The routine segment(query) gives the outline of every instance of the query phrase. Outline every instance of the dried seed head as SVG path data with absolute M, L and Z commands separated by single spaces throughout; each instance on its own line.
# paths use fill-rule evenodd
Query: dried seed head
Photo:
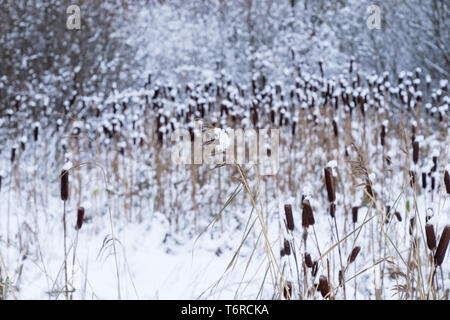
M 402 220 L 401 214 L 397 211 L 396 210 L 395 215 L 399 222 L 403 221 Z
M 11 163 L 14 163 L 15 159 L 16 149 L 16 147 L 12 147 L 11 152 Z
M 67 170 L 63 170 L 61 174 L 61 200 L 63 201 L 67 201 L 69 196 L 69 171 Z
M 335 217 L 336 206 L 335 203 L 332 203 L 330 206 L 330 214 L 332 218 L 336 218 Z
M 85 209 L 83 207 L 79 207 L 77 213 L 77 218 L 76 229 L 79 230 L 80 230 L 83 224 L 84 218 Z
M 426 235 L 427 245 L 430 250 L 434 250 L 436 247 L 436 239 L 434 229 L 432 225 L 428 224 L 426 224 L 425 229 Z
M 371 197 L 370 201 L 371 200 L 375 199 L 375 195 L 372 189 L 372 187 L 370 181 L 366 181 L 366 190 L 367 194 Z
M 33 131 L 34 135 L 34 141 L 37 141 L 38 139 L 39 131 L 39 127 L 37 126 L 35 126 Z
M 286 219 L 287 229 L 293 231 L 295 227 L 294 222 L 292 211 L 292 208 L 290 204 L 286 204 L 284 207 Z
M 414 217 L 410 219 L 409 228 L 409 234 L 412 236 L 414 232 L 415 222 L 415 217 Z
M 309 253 L 306 253 L 305 255 L 304 262 L 305 260 L 305 264 L 308 268 L 312 268 L 313 267 L 313 263 L 311 257 Z
M 335 195 L 335 191 L 334 180 L 332 172 L 332 168 L 328 167 L 324 169 L 325 173 L 325 179 L 329 202 L 334 202 L 336 199 Z
M 333 123 L 333 128 L 334 136 L 337 137 L 338 137 L 338 128 L 337 124 L 335 120 L 333 120 L 332 125 Z
M 327 297 L 327 296 L 329 293 L 329 288 L 328 279 L 324 276 L 320 276 L 319 281 L 319 291 L 321 292 L 322 296 L 323 297 Z
M 284 289 L 284 295 L 285 299 L 291 299 L 292 295 L 292 283 L 291 281 L 287 281 L 285 286 Z
M 340 270 L 338 274 L 339 284 L 340 286 L 343 285 L 344 281 L 344 270 Z
M 413 161 L 416 165 L 418 163 L 419 157 L 419 143 L 418 141 L 414 141 L 413 144 Z
M 440 267 L 444 260 L 449 241 L 450 237 L 450 225 L 447 225 L 444 229 L 441 236 L 438 246 L 435 253 L 435 264 Z
M 289 241 L 286 238 L 284 241 L 284 250 L 285 254 L 289 256 L 291 254 L 291 250 Z
M 450 175 L 448 171 L 446 169 L 444 172 L 444 181 L 446 189 L 447 194 L 450 194 Z
M 312 209 L 308 199 L 303 201 L 302 221 L 302 226 L 307 229 L 310 225 L 314 225 L 315 222 Z
M 385 139 L 386 129 L 384 125 L 381 126 L 380 139 L 380 143 L 383 147 L 385 144 Z
M 410 170 L 409 172 L 410 180 L 410 184 L 412 188 L 413 188 L 416 182 L 416 173 L 414 171 Z
M 350 264 L 355 261 L 356 258 L 359 253 L 361 248 L 359 246 L 355 246 L 357 247 L 354 247 L 351 253 L 348 258 L 348 264 Z
M 422 174 L 422 188 L 425 189 L 426 189 L 427 183 L 426 178 L 426 174 L 424 171 Z
M 352 219 L 353 223 L 357 223 L 358 217 L 358 213 L 359 207 L 353 207 L 352 210 Z
M 282 258 L 285 254 L 284 249 L 281 249 L 280 251 L 280 255 Z

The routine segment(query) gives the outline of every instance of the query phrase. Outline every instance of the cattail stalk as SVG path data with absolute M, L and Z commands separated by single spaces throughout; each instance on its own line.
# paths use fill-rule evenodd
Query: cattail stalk
M 63 220 L 64 242 L 64 262 L 65 284 L 65 294 L 67 300 L 68 298 L 68 288 L 67 265 L 67 245 L 66 240 L 67 236 L 66 219 L 66 201 L 68 200 L 69 194 L 69 171 L 67 170 L 63 170 L 61 174 L 61 180 L 60 187 L 61 195 L 61 199 L 63 202 L 64 209 L 63 210 Z

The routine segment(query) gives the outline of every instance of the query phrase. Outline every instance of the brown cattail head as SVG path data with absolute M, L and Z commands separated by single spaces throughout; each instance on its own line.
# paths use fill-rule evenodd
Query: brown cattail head
M 401 214 L 397 211 L 396 210 L 395 215 L 399 222 L 403 221 L 402 220 Z
M 409 171 L 410 180 L 410 184 L 413 189 L 416 182 L 416 173 L 412 170 Z
M 444 172 L 444 181 L 446 189 L 447 194 L 450 194 L 450 175 L 448 171 L 446 169 Z
M 332 218 L 336 218 L 335 217 L 336 206 L 335 203 L 331 203 L 330 206 L 330 214 Z
M 366 190 L 367 194 L 371 197 L 370 201 L 371 200 L 375 199 L 375 195 L 372 188 L 370 181 L 366 181 Z
M 356 258 L 359 253 L 361 248 L 359 246 L 355 246 L 357 247 L 354 247 L 351 253 L 348 258 L 348 264 L 350 264 L 355 261 Z
M 426 178 L 426 174 L 424 171 L 422 174 L 422 188 L 425 189 L 426 189 L 427 183 Z
M 415 222 L 415 217 L 413 217 L 410 219 L 409 228 L 409 234 L 412 236 L 414 232 Z
M 63 170 L 61 174 L 61 200 L 66 201 L 68 200 L 69 194 L 69 171 L 67 170 Z
M 76 229 L 79 230 L 80 230 L 83 224 L 84 218 L 85 209 L 83 207 L 79 207 L 77 213 L 77 218 Z
M 319 288 L 318 288 L 322 295 L 322 297 L 326 297 L 327 296 L 329 292 L 329 288 L 328 279 L 324 276 L 320 276 L 319 281 Z
M 386 129 L 384 125 L 381 126 L 380 139 L 380 143 L 383 147 L 385 144 L 385 139 Z
M 305 255 L 304 262 L 305 260 L 305 264 L 308 268 L 312 268 L 313 267 L 313 263 L 311 257 L 309 253 L 306 253 Z
M 304 228 L 308 228 L 310 225 L 314 225 L 315 222 L 311 205 L 310 206 L 309 200 L 304 200 L 303 202 L 302 221 L 302 225 Z
M 281 249 L 280 251 L 280 255 L 282 258 L 285 254 L 284 249 Z
M 418 141 L 414 141 L 413 144 L 413 161 L 416 165 L 418 163 L 419 157 L 419 143 Z
M 328 167 L 324 169 L 325 173 L 325 179 L 329 202 L 334 202 L 336 199 L 335 195 L 335 191 L 334 180 L 332 172 L 332 168 Z
M 38 139 L 39 131 L 39 127 L 37 126 L 35 126 L 33 131 L 34 135 L 34 141 L 37 141 Z
M 289 241 L 286 238 L 284 241 L 284 252 L 286 255 L 290 255 L 291 254 L 291 250 Z
M 284 295 L 285 299 L 291 299 L 292 295 L 292 282 L 290 281 L 286 281 L 286 284 L 284 288 Z
M 16 147 L 12 147 L 11 152 L 11 163 L 14 163 L 16 151 Z
M 344 270 L 340 270 L 338 274 L 339 284 L 340 286 L 343 285 L 344 281 Z
M 287 229 L 293 231 L 295 227 L 294 222 L 292 211 L 292 208 L 290 204 L 286 204 L 284 207 L 286 219 L 287 227 Z
M 356 223 L 358 219 L 358 211 L 359 207 L 353 207 L 352 210 L 352 219 L 353 223 Z
M 338 137 L 338 128 L 337 124 L 335 120 L 333 120 L 332 125 L 333 125 L 333 129 L 335 137 Z
M 447 225 L 444 229 L 441 236 L 438 246 L 435 253 L 435 264 L 440 267 L 444 260 L 449 241 L 450 237 L 450 225 Z
M 432 225 L 428 224 L 426 224 L 425 229 L 426 235 L 427 245 L 430 250 L 434 250 L 436 247 L 436 239 L 434 229 Z

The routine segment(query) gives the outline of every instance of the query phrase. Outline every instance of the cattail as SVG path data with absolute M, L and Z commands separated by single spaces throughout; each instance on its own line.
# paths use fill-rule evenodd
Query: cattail
M 292 282 L 287 280 L 286 285 L 284 288 L 284 295 L 285 299 L 290 299 L 292 296 Z
M 329 202 L 333 202 L 336 200 L 335 193 L 334 178 L 333 180 L 332 168 L 328 167 L 324 169 L 325 173 L 325 179 Z
M 67 170 L 63 170 L 61 174 L 61 200 L 63 201 L 67 201 L 69 196 L 69 171 Z
M 435 172 L 437 168 L 437 157 L 435 156 L 432 158 L 433 162 L 433 167 L 431 168 L 431 172 Z
M 433 251 L 436 247 L 436 239 L 434 229 L 432 225 L 428 224 L 426 224 L 425 228 L 427 244 L 429 249 Z
M 38 139 L 39 132 L 39 128 L 36 124 L 34 127 L 34 141 L 37 141 Z
M 356 258 L 359 253 L 361 248 L 359 246 L 355 246 L 357 247 L 354 247 L 351 253 L 348 258 L 348 264 L 350 264 L 355 261 Z
M 438 267 L 439 266 L 443 263 L 448 245 L 450 237 L 450 227 L 448 224 L 444 229 L 441 236 L 438 246 L 435 253 L 435 263 Z
M 329 286 L 327 278 L 324 276 L 320 276 L 319 281 L 319 291 L 321 292 L 322 296 L 322 297 L 326 297 L 328 295 L 329 291 Z
M 353 223 L 357 223 L 358 217 L 358 211 L 359 207 L 353 207 L 352 210 L 352 219 Z
M 344 270 L 340 270 L 338 274 L 339 284 L 339 285 L 343 285 L 344 281 Z
M 16 149 L 16 147 L 12 147 L 11 152 L 11 163 L 14 163 L 15 159 Z
M 2 181 L 2 177 L 0 174 L 0 190 L 1 192 Z
M 447 194 L 450 194 L 450 176 L 448 171 L 446 169 L 444 172 L 444 181 L 446 188 L 446 190 Z
M 416 165 L 418 163 L 419 155 L 419 143 L 418 141 L 414 141 L 413 144 L 413 161 Z
M 292 211 L 292 208 L 290 204 L 286 204 L 284 207 L 286 219 L 287 227 L 287 229 L 293 231 L 295 227 L 294 222 Z
M 414 217 L 410 219 L 409 228 L 409 233 L 412 237 L 414 231 L 415 223 L 415 217 Z
M 302 226 L 307 229 L 310 225 L 314 225 L 315 222 L 311 206 L 308 199 L 303 201 L 302 221 Z
M 396 210 L 395 215 L 399 222 L 403 221 L 402 220 L 401 214 L 397 211 Z
M 338 137 L 338 128 L 337 124 L 335 120 L 333 120 L 333 123 L 332 121 L 334 136 L 337 137 Z
M 305 255 L 304 262 L 305 260 L 305 264 L 308 268 L 312 268 L 313 267 L 313 263 L 311 257 L 309 253 L 306 253 Z
M 391 212 L 391 208 L 390 206 L 386 206 L 386 215 L 385 222 L 386 224 L 390 222 L 392 214 Z
M 375 199 L 375 195 L 372 189 L 371 183 L 368 180 L 366 183 L 366 191 L 368 195 L 373 199 L 370 200 Z
M 433 175 L 431 178 L 431 189 L 434 190 L 435 188 L 435 178 Z
M 330 214 L 332 218 L 336 218 L 335 217 L 336 206 L 335 203 L 331 203 L 330 208 Z
M 84 215 L 85 209 L 83 207 L 79 207 L 77 213 L 77 217 L 76 230 L 80 230 L 83 224 L 84 219 Z
M 385 139 L 386 129 L 384 125 L 381 126 L 380 139 L 380 143 L 383 147 L 385 144 Z
M 425 189 L 426 189 L 427 183 L 426 178 L 426 174 L 424 171 L 422 174 L 422 188 Z
M 280 251 L 280 255 L 282 258 L 285 254 L 285 253 L 284 249 L 281 249 Z
M 416 173 L 414 171 L 410 170 L 409 173 L 410 179 L 410 183 L 411 187 L 414 187 L 416 180 Z
M 284 241 L 284 250 L 285 254 L 289 256 L 291 254 L 291 250 L 289 241 L 286 238 Z

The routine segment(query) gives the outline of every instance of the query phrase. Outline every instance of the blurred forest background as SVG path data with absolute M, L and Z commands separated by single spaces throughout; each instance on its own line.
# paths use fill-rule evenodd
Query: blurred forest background
M 329 76 L 347 69 L 349 58 L 354 56 L 360 72 L 388 72 L 397 74 L 403 70 L 413 71 L 418 66 L 435 81 L 448 77 L 450 67 L 449 58 L 449 0 L 396 0 L 382 1 L 350 0 L 183 0 L 115 0 L 93 1 L 47 0 L 0 0 L 0 113 L 21 97 L 28 96 L 41 102 L 42 106 L 49 106 L 57 112 L 77 96 L 107 95 L 116 90 L 143 86 L 150 72 L 154 78 L 179 84 L 210 77 L 220 69 L 236 81 L 247 83 L 257 71 L 266 74 L 269 80 L 282 80 L 288 69 L 295 65 L 314 73 L 319 73 L 318 61 L 323 60 L 325 74 Z M 67 7 L 75 3 L 81 7 L 81 30 L 66 29 Z M 366 26 L 368 5 L 380 5 L 382 30 L 371 30 Z

